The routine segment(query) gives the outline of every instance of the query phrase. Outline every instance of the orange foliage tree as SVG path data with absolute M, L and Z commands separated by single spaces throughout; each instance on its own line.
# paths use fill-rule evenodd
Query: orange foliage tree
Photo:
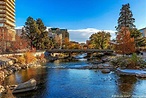
M 25 61 L 26 59 L 26 64 L 28 64 L 36 61 L 36 59 L 32 52 L 26 52 L 24 55 Z
M 122 27 L 121 31 L 119 32 L 117 36 L 117 40 L 116 47 L 115 48 L 117 53 L 123 54 L 124 57 L 124 54 L 128 54 L 136 52 L 135 51 L 135 47 L 134 38 L 131 38 L 130 35 L 130 30 L 129 32 L 128 28 Z
M 71 41 L 68 47 L 68 49 L 80 49 L 80 45 L 79 44 L 71 43 Z
M 28 41 L 26 39 L 22 38 L 16 34 L 15 40 L 16 39 L 12 44 L 12 47 L 13 51 L 20 50 L 20 51 L 25 50 L 28 48 Z
M 8 29 L 4 28 L 0 28 L 0 51 L 3 52 L 1 51 L 5 52 L 9 50 L 10 50 L 12 38 L 12 36 L 8 31 Z

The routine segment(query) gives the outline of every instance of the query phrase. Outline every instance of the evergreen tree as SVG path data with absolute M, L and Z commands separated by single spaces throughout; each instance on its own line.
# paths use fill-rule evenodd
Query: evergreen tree
M 40 49 L 44 49 L 44 44 L 43 46 L 45 39 L 47 39 L 48 35 L 48 31 L 47 34 L 45 34 L 46 32 L 45 33 L 46 27 L 43 22 L 39 17 L 36 21 L 36 23 L 40 32 L 41 33 L 37 35 L 36 46 L 37 50 Z M 45 37 L 45 35 L 46 35 L 46 36 Z
M 39 42 L 40 40 L 39 45 L 39 49 L 47 49 L 51 48 L 51 41 L 48 35 L 48 33 L 49 32 L 46 31 L 42 32 L 40 36 L 40 38 Z
M 136 47 L 141 47 L 146 45 L 146 38 L 142 36 L 142 33 L 138 30 L 135 28 L 131 29 L 130 30 L 131 35 L 130 33 L 131 37 L 133 37 L 134 38 Z
M 24 29 L 22 31 L 22 37 L 24 37 L 30 41 L 30 45 L 31 49 L 33 49 L 31 48 L 36 46 L 37 37 L 39 33 L 40 34 L 41 33 L 39 29 L 38 30 L 38 25 L 37 25 L 35 20 L 31 17 L 28 17 L 26 22 L 25 23 Z
M 39 17 L 36 21 L 37 26 L 38 24 L 38 29 L 39 29 L 41 33 L 45 31 L 46 29 L 46 27 L 43 22 Z
M 117 31 L 120 31 L 122 27 L 133 28 L 136 26 L 134 25 L 135 19 L 133 17 L 132 10 L 131 12 L 129 2 L 128 4 L 122 5 L 122 7 L 120 11 L 121 11 L 119 15 L 120 15 L 118 21 L 118 26 L 116 28 Z
M 37 50 L 42 49 L 47 49 L 51 47 L 51 42 L 49 38 L 48 33 L 46 30 L 46 27 L 43 22 L 40 18 L 36 20 L 35 21 L 32 17 L 28 17 L 26 23 L 25 21 L 25 25 L 23 29 L 22 30 L 22 37 L 29 40 L 30 41 L 30 45 L 31 47 L 35 47 Z

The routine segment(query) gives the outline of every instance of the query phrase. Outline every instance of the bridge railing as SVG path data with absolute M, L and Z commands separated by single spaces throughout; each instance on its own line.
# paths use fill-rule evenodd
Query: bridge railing
M 98 49 L 55 49 L 51 50 L 48 50 L 49 53 L 66 53 L 73 52 L 78 53 L 83 52 L 81 53 L 85 52 L 83 53 L 88 53 L 101 52 L 105 52 L 103 53 L 108 52 L 113 52 L 113 50 L 106 49 L 102 50 Z

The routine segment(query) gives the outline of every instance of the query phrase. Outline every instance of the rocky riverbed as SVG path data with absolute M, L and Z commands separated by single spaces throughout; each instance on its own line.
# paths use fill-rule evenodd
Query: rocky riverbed
M 41 66 L 42 61 L 43 62 L 46 62 L 45 59 L 41 60 L 36 60 L 38 61 L 29 64 L 25 64 L 17 63 L 16 64 L 17 58 L 12 57 L 10 58 L 4 57 L 0 57 L 0 94 L 5 91 L 6 86 L 5 88 L 4 85 L 4 79 L 15 72 L 20 70 L 29 68 L 33 67 L 37 67 Z

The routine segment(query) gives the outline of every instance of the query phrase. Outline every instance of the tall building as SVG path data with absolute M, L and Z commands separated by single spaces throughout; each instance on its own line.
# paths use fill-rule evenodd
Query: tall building
M 22 32 L 22 29 L 14 29 L 16 30 L 16 34 L 19 36 L 21 36 Z
M 60 48 L 62 48 L 62 45 L 66 37 L 67 38 L 69 39 L 69 34 L 67 30 L 67 29 L 51 28 L 49 28 L 48 32 L 49 30 L 49 37 L 54 39 L 55 41 L 58 45 L 56 45 Z
M 12 39 L 11 38 L 12 41 L 15 40 L 15 0 L 0 0 L 0 31 L 1 35 L 4 35 L 2 36 L 6 35 L 11 37 Z

